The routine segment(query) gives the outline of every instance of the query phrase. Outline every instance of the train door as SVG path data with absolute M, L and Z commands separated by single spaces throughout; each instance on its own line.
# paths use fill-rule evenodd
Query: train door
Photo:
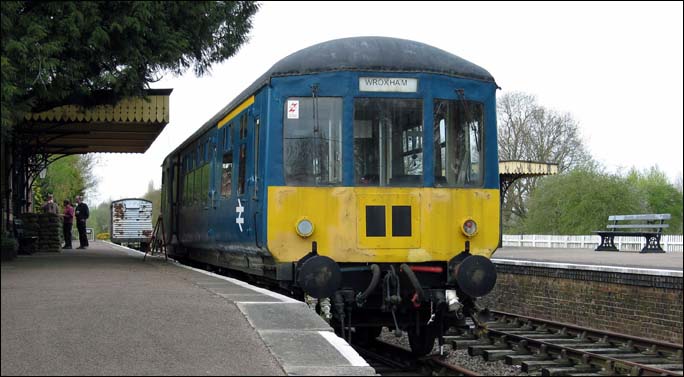
M 217 203 L 221 204 L 226 199 L 231 196 L 232 188 L 232 164 L 233 160 L 232 135 L 232 124 L 228 124 L 219 129 L 216 157 L 216 164 L 214 174 L 216 178 L 214 187 L 217 193 Z
M 162 215 L 166 239 L 165 242 L 170 244 L 172 235 L 177 233 L 177 216 L 178 204 L 179 164 L 178 157 L 175 156 L 168 159 L 165 165 L 162 175 Z M 157 219 L 153 219 L 156 225 Z
M 234 133 L 235 127 L 232 121 L 219 128 L 215 160 L 216 162 L 214 170 L 214 185 L 215 195 L 214 205 L 212 209 L 212 223 L 216 225 L 215 240 L 221 242 L 232 241 L 231 232 L 232 234 L 231 211 L 232 203 L 235 197 L 234 172 L 234 142 L 235 138 Z
M 204 162 L 202 169 L 201 188 L 202 186 L 202 201 L 201 206 L 203 214 L 201 215 L 203 227 L 207 231 L 202 236 L 203 241 L 210 242 L 214 242 L 216 235 L 216 223 L 214 220 L 215 210 L 217 207 L 217 200 L 216 179 L 215 174 L 212 174 L 217 164 L 217 156 L 218 152 L 216 136 L 209 132 L 207 137 L 202 140 L 202 147 Z
M 252 138 L 254 124 L 252 112 L 248 110 L 242 113 L 238 119 L 238 138 L 235 143 L 237 155 L 236 205 L 235 210 L 235 222 L 237 226 L 237 230 L 236 234 L 239 241 L 248 243 L 253 240 L 255 207 L 252 201 L 252 194 L 255 180 L 253 175 L 254 151 L 253 144 L 249 142 Z
M 259 237 L 264 237 L 263 206 L 263 200 L 260 199 L 263 194 L 263 184 L 264 180 L 261 178 L 260 171 L 262 171 L 260 167 L 261 145 L 260 147 L 261 139 L 260 135 L 261 131 L 261 120 L 258 112 L 254 111 L 252 119 L 250 123 L 252 131 L 251 133 L 252 137 L 252 178 L 251 197 L 252 213 L 254 232 L 253 238 L 257 247 L 261 248 Z
M 253 107 L 248 107 L 240 113 L 233 117 L 219 129 L 216 155 L 214 159 L 216 165 L 213 171 L 213 187 L 215 191 L 215 199 L 213 209 L 214 214 L 213 221 L 217 226 L 215 240 L 222 242 L 254 243 L 257 230 L 255 222 L 260 211 L 258 198 L 260 182 L 257 178 L 259 147 L 258 130 L 260 126 L 260 120 L 254 114 Z
M 180 171 L 181 169 L 182 161 L 179 154 L 174 157 L 172 162 L 170 184 L 170 199 L 168 204 L 170 205 L 170 221 L 169 219 L 170 226 L 167 231 L 171 240 L 173 236 L 178 234 L 178 220 L 181 197 L 180 195 L 181 189 Z

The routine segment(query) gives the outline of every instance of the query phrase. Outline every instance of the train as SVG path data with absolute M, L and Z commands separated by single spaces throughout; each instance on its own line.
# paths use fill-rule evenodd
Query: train
M 152 202 L 148 200 L 139 198 L 127 198 L 113 201 L 110 205 L 110 240 L 116 244 L 135 244 L 140 250 L 145 251 L 149 250 L 153 235 L 152 212 Z
M 464 327 L 466 317 L 477 321 L 483 310 L 476 301 L 493 289 L 497 273 L 490 259 L 500 240 L 500 205 L 495 94 L 499 87 L 488 71 L 449 52 L 415 41 L 385 37 L 355 37 L 332 40 L 307 47 L 281 59 L 172 151 L 162 163 L 162 216 L 166 232 L 165 241 L 169 257 L 233 273 L 293 294 L 321 314 L 344 340 L 363 343 L 376 338 L 385 326 L 399 336 L 406 333 L 413 354 L 428 354 L 449 329 Z

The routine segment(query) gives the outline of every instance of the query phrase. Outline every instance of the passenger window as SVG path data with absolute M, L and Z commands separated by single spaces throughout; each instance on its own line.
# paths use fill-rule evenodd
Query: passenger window
M 194 178 L 195 174 L 194 171 L 193 171 L 188 174 L 188 203 L 189 205 L 193 204 L 194 200 Z
M 232 178 L 233 162 L 232 151 L 223 155 L 222 167 L 221 190 L 221 196 L 226 198 L 231 196 L 232 188 Z
M 246 145 L 242 144 L 239 151 L 239 172 L 237 192 L 238 195 L 243 195 L 245 192 L 245 186 L 246 164 Z
M 209 189 L 210 179 L 209 175 L 210 171 L 210 165 L 207 161 L 201 170 L 202 180 L 200 194 L 200 203 L 206 203 L 209 199 Z
M 258 172 L 259 154 L 259 141 L 260 119 L 258 118 L 255 119 L 254 142 L 254 174 L 255 180 L 259 176 Z M 254 196 L 256 197 L 258 193 L 258 186 L 259 186 L 257 181 L 255 181 L 254 188 Z
M 246 138 L 247 134 L 247 118 L 246 114 L 243 114 L 240 119 L 240 139 L 242 139 Z
M 225 127 L 224 128 L 224 150 L 232 150 L 232 137 L 231 133 L 232 129 L 232 123 Z
M 184 184 L 183 191 L 183 204 L 185 205 L 189 205 L 190 201 L 189 186 L 189 173 L 185 172 L 183 183 Z

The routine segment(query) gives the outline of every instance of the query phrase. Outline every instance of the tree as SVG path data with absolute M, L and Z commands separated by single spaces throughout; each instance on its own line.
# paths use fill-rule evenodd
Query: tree
M 595 167 L 589 166 L 575 169 L 557 176 L 544 178 L 530 195 L 528 215 L 520 227 L 521 233 L 548 234 L 592 234 L 592 231 L 604 229 L 609 215 L 645 214 L 652 213 L 669 213 L 672 219 L 667 222 L 670 227 L 663 229 L 666 234 L 682 234 L 683 198 L 677 187 L 669 182 L 665 174 L 655 166 L 642 173 L 633 168 L 626 176 L 608 174 Z
M 569 113 L 561 114 L 537 104 L 535 96 L 528 94 L 517 92 L 503 94 L 497 101 L 498 135 L 499 153 L 500 160 L 521 160 L 556 163 L 559 165 L 559 172 L 567 171 L 574 167 L 585 166 L 591 162 L 591 157 L 582 141 L 577 123 Z M 505 227 L 510 227 L 525 219 L 528 210 L 526 201 L 529 195 L 538 184 L 538 178 L 530 178 L 516 181 L 508 190 L 503 206 L 503 219 Z
M 111 213 L 110 211 L 111 201 L 106 201 L 101 203 L 97 206 L 90 209 L 90 217 L 88 221 L 88 225 L 93 228 L 96 235 L 100 233 L 106 232 L 110 232 Z
M 628 174 L 626 180 L 628 184 L 637 188 L 643 201 L 648 213 L 667 213 L 671 215 L 671 220 L 668 221 L 669 227 L 664 229 L 664 233 L 673 234 L 682 234 L 683 210 L 683 200 L 681 192 L 676 186 L 670 183 L 665 173 L 661 171 L 656 167 L 652 167 L 642 173 L 633 168 Z
M 582 167 L 556 176 L 548 177 L 540 181 L 538 187 L 530 194 L 528 217 L 524 220 L 521 232 L 531 234 L 555 234 L 568 235 L 591 234 L 594 230 L 605 229 L 608 216 L 618 214 L 629 214 L 646 213 L 647 207 L 641 197 L 641 193 L 639 189 L 627 183 L 626 179 L 616 175 L 606 174 L 593 167 Z
M 150 82 L 156 81 L 165 73 L 181 74 L 192 66 L 198 77 L 207 72 L 212 64 L 224 61 L 234 55 L 247 40 L 252 24 L 252 17 L 259 8 L 258 3 L 246 1 L 202 1 L 186 2 L 120 1 L 61 1 L 57 2 L 3 1 L 1 5 L 2 55 L 2 122 L 3 134 L 21 120 L 26 112 L 37 112 L 68 103 L 88 106 L 98 103 L 115 103 L 123 97 L 141 95 Z
M 67 156 L 57 160 L 48 166 L 44 179 L 39 178 L 34 182 L 33 189 L 34 196 L 33 200 L 35 208 L 39 208 L 48 194 L 53 194 L 56 202 L 61 206 L 64 199 L 68 199 L 74 204 L 76 195 L 83 195 L 87 198 L 89 192 L 97 187 L 97 179 L 94 173 L 94 168 L 97 163 L 96 156 L 92 154 Z

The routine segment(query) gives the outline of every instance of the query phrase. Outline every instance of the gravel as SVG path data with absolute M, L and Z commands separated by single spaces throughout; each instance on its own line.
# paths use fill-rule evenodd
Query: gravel
M 446 357 L 444 361 L 453 365 L 457 365 L 487 376 L 528 376 L 528 374 L 521 371 L 520 366 L 512 365 L 508 365 L 503 361 L 486 362 L 479 356 L 469 356 L 466 350 L 453 350 L 450 344 L 446 344 L 444 349 Z M 405 334 L 399 338 L 395 337 L 387 328 L 383 328 L 381 335 L 377 338 L 383 341 L 400 346 L 409 350 L 408 338 Z M 433 352 L 438 351 L 436 347 Z

